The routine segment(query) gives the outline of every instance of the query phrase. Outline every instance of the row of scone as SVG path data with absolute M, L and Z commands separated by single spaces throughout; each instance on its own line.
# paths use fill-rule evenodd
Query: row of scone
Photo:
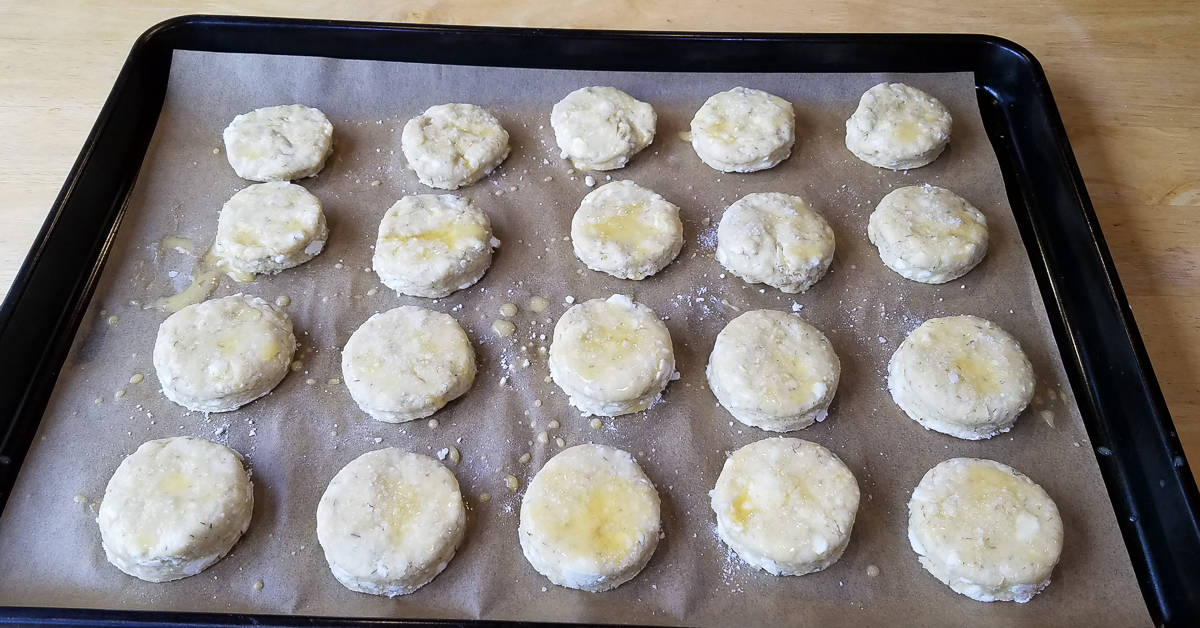
M 929 319 L 909 334 L 892 356 L 888 366 L 888 387 L 898 407 L 924 427 L 964 439 L 984 439 L 1009 430 L 1033 397 L 1034 371 L 1016 339 L 991 322 L 973 315 Z M 233 410 L 270 392 L 288 372 L 297 342 L 287 313 L 259 298 L 239 294 L 185 307 L 162 322 L 155 343 L 152 359 L 165 396 L 192 411 L 219 412 Z M 838 386 L 841 363 L 826 336 L 795 313 L 757 309 L 737 316 L 717 335 L 707 368 L 709 386 L 720 403 L 741 423 L 771 431 L 796 431 L 824 418 Z M 658 401 L 670 381 L 678 377 L 670 332 L 654 311 L 623 294 L 572 305 L 555 324 L 548 360 L 551 377 L 583 415 L 617 416 L 645 410 Z M 464 330 L 451 315 L 415 306 L 402 306 L 370 316 L 350 337 L 341 353 L 345 386 L 361 409 L 382 422 L 404 422 L 429 416 L 470 389 L 476 375 L 475 352 Z
M 468 198 L 451 195 L 415 195 L 403 197 L 387 210 L 380 223 L 371 266 L 385 285 L 403 295 L 438 299 L 474 284 L 484 276 L 500 243 L 493 235 L 489 216 Z M 781 193 L 752 193 L 731 204 L 723 213 L 717 229 L 716 259 L 726 270 L 752 284 L 764 283 L 789 294 L 808 290 L 828 272 L 834 256 L 835 235 L 825 219 L 798 197 Z M 868 219 L 867 232 L 885 265 L 904 277 L 924 283 L 943 283 L 965 275 L 983 259 L 989 245 L 986 217 L 970 203 L 946 189 L 929 185 L 898 188 L 885 196 Z M 571 238 L 575 254 L 587 267 L 623 279 L 641 280 L 662 270 L 679 254 L 684 238 L 678 207 L 651 190 L 629 181 L 615 181 L 586 194 L 571 221 Z M 242 281 L 245 274 L 274 273 L 307 261 L 321 251 L 328 235 L 319 200 L 301 186 L 285 182 L 254 184 L 236 193 L 221 210 L 213 252 L 229 272 Z
M 201 438 L 175 437 L 146 442 L 121 463 L 108 484 L 97 518 L 107 559 L 124 572 L 152 583 L 193 576 L 224 557 L 251 524 L 253 485 L 239 453 Z M 909 502 L 908 538 L 923 567 L 953 590 L 976 600 L 1026 602 L 1047 585 L 1061 552 L 1063 527 L 1056 505 L 1042 488 L 1012 468 L 986 459 L 954 458 L 935 466 L 921 479 Z M 332 479 L 316 507 L 316 533 L 333 576 L 350 590 L 390 597 L 412 593 L 435 578 L 451 561 L 466 529 L 466 510 L 457 480 L 449 469 L 428 456 L 388 448 L 365 453 L 344 466 Z M 588 444 L 571 447 L 552 457 L 534 477 L 522 498 L 518 536 L 526 560 L 555 585 L 595 592 L 611 590 L 636 576 L 649 561 L 662 535 L 659 493 L 630 453 L 610 447 Z M 803 575 L 825 569 L 840 559 L 848 543 L 861 496 L 854 475 L 834 453 L 810 441 L 778 437 L 749 444 L 728 457 L 710 495 L 717 536 L 748 564 L 778 576 Z
M 690 124 L 691 144 L 702 161 L 718 171 L 746 173 L 773 167 L 788 157 L 795 141 L 795 114 L 791 102 L 761 90 L 738 87 L 711 96 L 697 111 Z M 493 114 L 475 104 L 450 103 L 432 106 L 404 124 L 401 137 L 402 154 L 423 185 L 452 191 L 485 177 L 509 155 L 509 134 Z M 846 148 L 871 165 L 898 170 L 920 167 L 934 161 L 949 143 L 952 118 L 945 106 L 930 94 L 901 83 L 881 83 L 866 91 L 846 124 Z M 581 170 L 605 171 L 624 167 L 630 158 L 651 144 L 655 136 L 657 117 L 653 107 L 614 87 L 593 86 L 576 89 L 552 107 L 550 120 L 562 157 Z M 256 181 L 291 181 L 318 174 L 332 150 L 332 125 L 321 110 L 301 105 L 263 107 L 237 116 L 223 132 L 228 161 L 240 177 Z

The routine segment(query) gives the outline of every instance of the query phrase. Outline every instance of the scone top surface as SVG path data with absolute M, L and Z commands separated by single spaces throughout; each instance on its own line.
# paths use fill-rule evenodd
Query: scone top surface
M 752 193 L 735 202 L 725 210 L 718 227 L 717 260 L 730 272 L 751 283 L 764 283 L 788 293 L 805 292 L 824 276 L 832 262 L 835 248 L 834 234 L 826 220 L 799 197 L 780 193 Z
M 302 186 L 283 181 L 276 181 L 251 185 L 235 193 L 224 205 L 219 216 L 213 253 L 232 270 L 239 273 L 276 273 L 309 261 L 323 249 L 328 233 L 327 225 L 320 201 Z
M 756 310 L 742 314 L 731 321 L 717 336 L 707 369 L 709 385 L 721 404 L 736 418 L 745 424 L 774 431 L 786 431 L 803 428 L 824 417 L 836 390 L 840 376 L 840 362 L 825 334 L 795 314 L 771 310 Z
M 171 315 L 160 325 L 154 346 L 153 361 L 163 392 L 170 400 L 191 410 L 217 412 L 232 410 L 266 394 L 284 378 L 294 353 L 296 341 L 290 320 L 284 312 L 260 298 L 238 294 L 188 306 Z
M 674 371 L 675 362 L 671 339 L 667 327 L 650 308 L 623 295 L 613 295 L 607 299 L 594 299 L 574 306 L 567 310 L 556 324 L 550 349 L 549 366 L 554 381 L 569 395 L 571 404 L 586 413 L 613 416 L 645 410 L 658 398 Z
M 414 306 L 402 306 L 372 316 L 353 333 L 343 349 L 342 367 L 345 384 L 357 404 L 375 419 L 387 422 L 402 422 L 429 416 L 469 389 L 476 373 L 474 351 L 463 329 L 450 315 Z
M 427 194 L 407 196 L 397 201 L 386 213 L 380 224 L 372 264 L 384 284 L 402 294 L 421 297 L 440 298 L 471 285 L 480 279 L 491 264 L 493 249 L 498 243 L 493 237 L 489 217 L 470 200 L 460 196 Z
M 881 259 L 890 268 L 905 278 L 929 284 L 945 283 L 964 275 L 982 260 L 987 251 L 988 233 L 986 218 L 979 210 L 953 192 L 937 186 L 925 185 L 898 188 L 885 196 L 870 217 L 868 225 L 868 238 L 878 248 Z
M 1032 398 L 1036 382 L 1032 367 L 1016 339 L 992 322 L 975 316 L 964 315 L 930 319 L 915 329 L 901 344 L 889 362 L 888 385 L 894 400 L 906 414 L 924 427 L 964 439 L 983 439 L 1009 430 Z
M 695 114 L 690 127 L 692 147 L 704 163 L 719 171 L 747 173 L 771 168 L 788 157 L 795 140 L 795 115 L 791 102 L 761 90 L 738 87 L 711 96 Z
M 933 575 L 956 591 L 979 601 L 1013 600 L 1025 602 L 1047 585 L 1062 550 L 1063 524 L 1055 503 L 1041 487 L 1009 466 L 991 460 L 956 458 L 942 462 L 927 472 L 913 492 L 909 505 L 909 540 L 922 565 Z
M 573 217 L 571 225 L 571 239 L 576 256 L 590 268 L 619 278 L 639 280 L 658 272 L 677 256 L 683 244 L 682 222 L 679 217 L 679 209 L 660 195 L 631 181 L 614 181 L 598 188 L 585 196 Z
M 576 89 L 552 107 L 551 124 L 563 158 L 569 159 L 575 167 L 581 170 L 611 170 L 624 167 L 630 158 L 650 144 L 654 138 L 657 118 L 653 108 L 647 103 L 639 101 L 623 91 L 612 87 L 594 86 Z
M 452 472 L 428 456 L 387 448 L 366 453 L 351 461 L 334 476 L 317 506 L 317 536 L 333 573 L 342 584 L 355 591 L 390 596 L 410 593 L 428 582 L 445 568 L 463 537 L 466 515 L 458 483 Z
M 229 551 L 249 525 L 253 508 L 253 487 L 240 455 L 227 447 L 196 437 L 173 437 L 145 442 L 122 461 L 108 483 L 97 518 L 105 551 L 109 561 L 127 574 L 152 582 L 164 582 L 196 574 L 217 561 Z
M 863 94 L 857 109 L 846 122 L 846 147 L 862 160 L 874 166 L 898 170 L 924 166 L 935 160 L 949 142 L 952 123 L 951 115 L 942 103 L 929 94 L 905 84 L 884 82 L 872 87 Z
M 569 448 L 550 459 L 531 481 L 521 505 L 519 535 L 524 555 L 537 570 L 558 585 L 590 591 L 603 591 L 616 587 L 636 575 L 648 561 L 657 544 L 660 530 L 660 504 L 657 491 L 628 452 L 602 445 L 587 444 Z
M 451 190 L 473 183 L 484 177 L 503 161 L 509 152 L 509 135 L 493 114 L 474 104 L 453 103 L 432 106 L 406 123 L 401 135 L 401 149 L 408 163 L 423 184 L 440 189 Z
M 266 107 L 236 116 L 223 133 L 228 161 L 240 178 L 256 181 L 287 181 L 313 176 L 320 171 L 332 149 L 333 126 L 323 112 L 314 108 L 296 104 Z
M 817 444 L 799 439 L 777 437 L 754 442 L 740 449 L 727 459 L 713 491 L 711 505 L 717 517 L 718 535 L 746 562 L 776 575 L 801 575 L 823 569 L 837 560 L 846 547 L 856 515 L 860 497 L 858 485 L 852 473 L 832 452 Z

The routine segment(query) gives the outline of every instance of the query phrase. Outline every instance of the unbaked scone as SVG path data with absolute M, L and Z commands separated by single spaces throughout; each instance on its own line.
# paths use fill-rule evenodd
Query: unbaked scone
M 606 299 L 593 299 L 569 308 L 556 323 L 549 352 L 549 369 L 554 382 L 568 395 L 570 404 L 586 415 L 615 416 L 645 410 L 658 400 L 674 373 L 675 359 L 669 330 L 653 310 L 624 295 L 615 294 Z
M 366 453 L 354 459 L 335 475 L 319 501 L 316 514 L 317 537 L 332 573 L 341 584 L 353 591 L 391 597 L 412 593 L 426 584 L 443 571 L 453 557 L 464 535 L 466 514 L 458 483 L 452 472 L 431 457 L 387 448 Z
M 780 193 L 752 193 L 735 202 L 725 210 L 718 227 L 716 257 L 720 264 L 730 272 L 750 283 L 764 283 L 787 293 L 796 293 L 808 290 L 826 274 L 832 262 L 835 249 L 834 233 L 824 218 L 798 197 Z
M 992 322 L 975 316 L 961 315 L 927 320 L 908 335 L 893 355 L 888 366 L 888 387 L 895 402 L 908 416 L 926 428 L 960 438 L 973 440 L 986 439 L 1009 430 L 1032 398 L 1036 382 L 1032 367 L 1016 339 Z
M 739 421 L 753 427 L 780 432 L 802 429 L 825 418 L 840 379 L 840 362 L 825 334 L 795 314 L 771 310 L 757 310 L 744 313 L 729 322 L 717 336 L 706 370 L 709 386 L 723 407 Z
M 421 297 L 440 298 L 472 285 L 480 279 L 491 265 L 493 250 L 500 242 L 493 237 L 489 217 L 467 198 L 450 195 L 426 195 L 405 196 L 389 208 L 380 224 L 371 266 L 385 285 L 401 294 Z
M 535 569 L 556 585 L 592 592 L 607 591 L 627 582 L 640 572 L 653 554 L 660 537 L 660 500 L 654 487 L 629 452 L 602 445 L 586 444 L 569 448 L 552 457 L 530 482 L 520 508 L 519 541 L 526 558 Z
M 223 412 L 233 410 L 270 392 L 287 374 L 296 346 L 292 323 L 285 312 L 259 297 L 238 294 L 187 306 L 169 316 L 159 327 L 153 350 L 153 362 L 164 396 L 189 410 L 207 412 Z
M 711 506 L 716 514 L 718 536 L 747 563 L 775 575 L 802 575 L 825 569 L 840 558 L 848 544 L 860 499 L 860 492 L 854 476 L 842 461 L 826 448 L 805 440 L 776 437 L 751 443 L 738 450 L 726 460 L 711 496 Z
M 342 351 L 343 379 L 352 397 L 363 411 L 379 421 L 398 423 L 427 417 L 467 391 L 472 385 L 476 372 L 474 350 L 462 327 L 450 315 L 414 306 L 402 306 L 372 316 L 353 333 Z
M 223 132 L 227 159 L 237 175 L 242 178 L 255 181 L 289 181 L 316 175 L 323 167 L 332 149 L 333 126 L 323 112 L 314 108 L 296 104 L 261 108 L 236 116 Z
M 980 211 L 964 199 L 946 189 L 926 184 L 899 188 L 886 195 L 868 219 L 868 238 L 878 249 L 880 257 L 886 266 L 907 279 L 929 284 L 944 283 L 965 275 L 981 261 L 987 252 L 988 234 L 986 219 Z
M 624 167 L 630 158 L 650 144 L 654 138 L 657 118 L 653 108 L 647 103 L 639 101 L 621 90 L 611 87 L 592 86 L 575 90 L 553 106 L 551 114 L 551 125 L 563 159 L 569 159 L 578 170 L 611 170 Z
M 149 582 L 165 582 L 197 574 L 224 557 L 248 528 L 253 510 L 253 486 L 241 456 L 227 447 L 196 437 L 172 437 L 145 442 L 122 461 L 108 483 L 97 517 L 104 550 L 108 561 L 125 573 Z
M 571 222 L 571 237 L 575 255 L 591 269 L 624 279 L 640 280 L 659 272 L 678 255 L 683 243 L 683 232 L 678 208 L 653 191 L 629 181 L 614 181 L 598 188 L 584 197 Z
M 407 122 L 402 131 L 401 146 L 405 159 L 423 184 L 439 189 L 454 190 L 477 181 L 487 175 L 505 159 L 509 152 L 509 134 L 492 114 L 479 106 L 468 104 L 445 104 L 433 106 Z
M 1060 557 L 1063 541 L 1063 523 L 1055 503 L 1041 487 L 1011 467 L 991 460 L 968 458 L 955 458 L 940 463 L 928 471 L 914 490 L 909 505 L 908 535 L 911 547 L 926 570 L 956 592 L 978 601 L 1006 601 L 1027 602 L 1049 584 L 1052 572 Z
M 229 271 L 236 273 L 261 274 L 273 274 L 309 261 L 322 251 L 328 236 L 327 224 L 320 201 L 303 187 L 284 181 L 252 184 L 236 193 L 223 205 L 219 215 L 213 253 Z
M 885 83 L 872 87 L 863 94 L 856 110 L 846 122 L 846 146 L 857 157 L 868 164 L 894 170 L 904 170 L 924 166 L 934 161 L 949 143 L 952 121 L 950 113 L 940 101 L 925 92 L 902 83 Z
M 705 164 L 719 171 L 745 173 L 768 169 L 788 158 L 795 140 L 795 114 L 792 104 L 784 99 L 761 90 L 738 87 L 711 96 L 696 113 L 690 125 L 691 143 L 696 153 Z

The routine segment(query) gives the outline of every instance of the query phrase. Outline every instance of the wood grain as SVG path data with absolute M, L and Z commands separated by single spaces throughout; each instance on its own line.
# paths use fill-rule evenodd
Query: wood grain
M 93 122 L 134 39 L 158 21 L 187 13 L 226 13 L 340 19 L 523 26 L 630 29 L 828 32 L 981 32 L 1007 37 L 1029 48 L 1046 69 L 1088 187 L 1179 432 L 1195 469 L 1200 471 L 1200 246 L 1200 150 L 1200 74 L 1194 67 L 1200 55 L 1200 2 L 1159 2 L 1144 0 L 1064 0 L 1052 3 L 1030 0 L 949 3 L 932 0 L 809 0 L 641 1 L 467 0 L 458 2 L 361 0 L 353 3 L 328 1 L 162 2 L 109 2 L 49 0 L 34 3 L 0 2 L 0 189 L 8 200 L 0 215 L 0 289 L 7 290 Z

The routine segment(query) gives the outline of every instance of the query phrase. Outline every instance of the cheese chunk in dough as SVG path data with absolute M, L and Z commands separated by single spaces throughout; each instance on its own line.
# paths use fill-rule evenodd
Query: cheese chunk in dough
M 738 450 L 726 460 L 711 496 L 711 505 L 716 515 L 718 536 L 747 563 L 775 575 L 802 575 L 825 569 L 839 559 L 847 546 L 859 504 L 860 492 L 854 476 L 840 459 L 824 447 L 805 440 L 777 437 L 752 443 Z
M 145 442 L 121 462 L 107 486 L 97 517 L 106 558 L 123 572 L 148 582 L 164 582 L 191 576 L 203 571 L 226 555 L 249 526 L 253 508 L 253 486 L 241 456 L 227 447 L 196 437 L 173 437 Z
M 676 362 L 668 328 L 649 307 L 634 302 L 626 295 L 614 295 L 606 299 L 594 299 L 574 306 L 567 310 L 556 324 L 549 352 L 549 369 L 554 382 L 568 394 L 570 403 L 586 415 L 615 416 L 645 410 L 658 400 L 674 372 Z
M 474 351 L 462 327 L 450 315 L 414 306 L 402 306 L 372 316 L 351 335 L 342 352 L 343 379 L 352 397 L 363 411 L 379 421 L 398 423 L 427 417 L 470 389 L 476 373 Z
M 521 503 L 518 535 L 525 557 L 536 570 L 556 585 L 593 592 L 607 591 L 627 582 L 643 569 L 656 548 L 660 533 L 660 502 L 655 488 L 629 453 L 608 446 L 587 444 L 572 447 L 551 458 L 532 480 Z
M 428 456 L 387 448 L 366 453 L 351 461 L 336 474 L 319 501 L 316 516 L 317 536 L 333 576 L 349 590 L 390 597 L 412 593 L 428 583 L 446 568 L 464 536 L 466 513 L 458 482 L 449 470 Z
M 611 170 L 624 167 L 630 158 L 650 144 L 654 138 L 657 118 L 652 107 L 615 88 L 596 86 L 575 90 L 553 106 L 551 117 L 551 125 L 563 158 L 569 159 L 578 170 Z
M 1049 584 L 1052 571 L 1059 559 L 1063 544 L 1063 523 L 1055 503 L 1041 487 L 1011 467 L 991 460 L 967 458 L 955 458 L 940 463 L 927 472 L 915 489 L 909 502 L 908 534 L 911 547 L 926 570 L 953 590 L 974 600 L 1027 602 Z

